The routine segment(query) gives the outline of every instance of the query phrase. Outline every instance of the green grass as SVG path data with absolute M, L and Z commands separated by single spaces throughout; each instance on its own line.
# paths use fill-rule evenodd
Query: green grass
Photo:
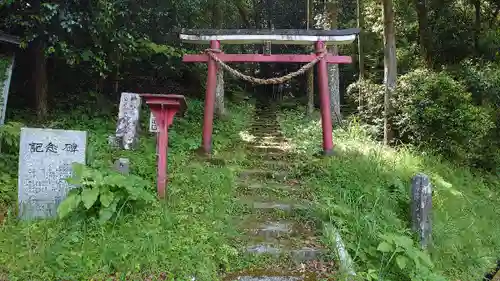
M 280 115 L 280 123 L 286 136 L 292 138 L 296 151 L 302 153 L 302 166 L 297 168 L 303 181 L 315 191 L 319 203 L 318 213 L 325 223 L 332 222 L 339 228 L 350 253 L 356 265 L 356 271 L 367 280 L 376 280 L 368 276 L 376 277 L 382 280 L 480 280 L 493 266 L 500 254 L 500 241 L 496 236 L 500 233 L 498 188 L 500 179 L 458 166 L 431 154 L 405 147 L 397 149 L 387 148 L 369 139 L 354 121 L 349 128 L 335 130 L 334 137 L 336 156 L 325 159 L 316 159 L 308 156 L 321 150 L 321 128 L 318 118 L 308 119 L 299 111 L 287 111 Z M 410 229 L 410 193 L 411 179 L 417 172 L 423 172 L 430 176 L 434 187 L 433 202 L 433 247 L 428 251 L 434 266 L 429 270 L 422 269 L 409 262 L 403 270 L 398 267 L 395 260 L 377 250 L 378 245 L 385 240 L 380 235 L 389 235 L 415 238 Z M 411 250 L 403 250 L 400 254 L 411 259 L 417 255 L 415 242 Z
M 102 225 L 95 219 L 65 220 L 47 220 L 32 222 L 19 222 L 10 216 L 0 229 L 0 279 L 18 280 L 104 280 L 112 274 L 117 280 L 145 280 L 150 276 L 154 281 L 164 277 L 168 280 L 190 280 L 190 276 L 196 276 L 197 280 L 216 280 L 220 273 L 243 267 L 247 261 L 240 254 L 237 244 L 233 243 L 232 238 L 236 231 L 233 221 L 240 208 L 233 200 L 235 173 L 244 156 L 239 148 L 240 138 L 238 133 L 247 126 L 254 110 L 251 105 L 229 106 L 230 118 L 226 121 L 216 121 L 214 132 L 214 156 L 226 159 L 224 165 L 214 165 L 200 159 L 191 151 L 198 147 L 201 139 L 202 102 L 189 100 L 190 109 L 184 119 L 177 118 L 170 133 L 168 200 L 123 214 L 109 223 Z M 82 106 L 78 111 L 66 114 L 60 112 L 45 125 L 57 128 L 87 130 L 88 134 L 87 161 L 90 167 L 107 169 L 117 157 L 128 157 L 131 162 L 131 172 L 151 182 L 151 192 L 155 192 L 156 165 L 154 137 L 147 132 L 142 135 L 137 149 L 133 151 L 112 150 L 108 145 L 106 136 L 114 134 L 115 117 Z M 146 128 L 147 118 L 143 119 L 142 128 Z M 145 109 L 143 116 L 150 116 Z M 33 126 L 26 118 L 24 122 Z
M 494 235 L 500 231 L 497 188 L 500 180 L 451 163 L 438 157 L 408 148 L 393 149 L 384 147 L 369 139 L 357 124 L 353 124 L 345 130 L 339 129 L 334 132 L 337 156 L 320 160 L 309 156 L 321 150 L 321 127 L 318 119 L 307 119 L 297 111 L 287 111 L 280 115 L 280 123 L 285 134 L 292 139 L 297 155 L 287 166 L 308 190 L 307 198 L 318 203 L 317 211 L 307 215 L 308 220 L 334 224 L 340 231 L 356 266 L 357 274 L 365 280 L 479 280 L 492 266 L 500 251 L 500 242 Z M 214 156 L 223 161 L 205 162 L 192 152 L 200 144 L 202 102 L 189 100 L 190 109 L 185 118 L 176 120 L 170 134 L 168 201 L 134 209 L 103 225 L 94 219 L 52 220 L 21 222 L 10 216 L 0 229 L 0 280 L 105 280 L 111 276 L 116 280 L 160 280 L 189 280 L 191 275 L 200 280 L 218 280 L 224 273 L 244 269 L 255 269 L 270 262 L 264 258 L 246 257 L 241 253 L 237 222 L 245 213 L 245 208 L 235 200 L 237 172 L 244 167 L 252 167 L 254 161 L 246 156 L 239 133 L 247 129 L 253 113 L 252 106 L 230 106 L 231 117 L 224 121 L 216 121 L 214 132 Z M 115 121 L 113 108 L 98 112 L 88 104 L 69 114 L 59 112 L 45 124 L 37 124 L 26 118 L 15 118 L 31 126 L 88 130 L 87 163 L 97 169 L 109 168 L 117 157 L 128 157 L 131 161 L 131 172 L 151 182 L 151 192 L 155 192 L 156 165 L 154 137 L 144 132 L 135 151 L 112 150 L 107 143 L 107 136 L 114 133 Z M 409 199 L 410 179 L 418 172 L 428 173 L 434 185 L 433 247 L 428 251 L 435 267 L 418 266 L 411 261 L 422 254 L 413 243 L 394 256 L 377 250 L 381 242 L 390 242 L 391 237 L 404 242 L 406 238 L 415 238 L 409 229 Z M 15 173 L 0 170 L 9 185 L 0 186 L 0 193 L 15 191 Z M 4 149 L 13 155 L 0 159 L 11 166 L 16 166 L 14 145 Z M 398 268 L 397 261 L 406 261 L 404 269 Z M 333 245 L 326 232 L 324 239 L 327 245 Z M 147 118 L 143 119 L 142 128 L 146 128 Z

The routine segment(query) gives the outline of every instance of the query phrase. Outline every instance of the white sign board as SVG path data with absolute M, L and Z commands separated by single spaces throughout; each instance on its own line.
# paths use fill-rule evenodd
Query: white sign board
M 75 162 L 85 164 L 86 138 L 86 131 L 80 131 L 30 128 L 21 128 L 19 163 L 18 190 L 19 216 L 24 219 L 41 218 L 54 217 L 57 213 L 57 208 L 62 200 L 66 197 L 67 192 L 72 188 L 65 179 L 71 177 L 72 173 L 72 163 Z
M 149 127 L 149 131 L 153 133 L 158 133 L 159 131 L 157 126 L 156 119 L 152 112 L 150 114 Z

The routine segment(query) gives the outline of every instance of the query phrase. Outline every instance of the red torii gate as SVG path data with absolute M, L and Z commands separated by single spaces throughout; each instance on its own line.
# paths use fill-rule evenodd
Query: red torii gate
M 208 75 L 206 85 L 205 105 L 202 142 L 202 147 L 205 153 L 210 154 L 212 146 L 213 118 L 214 114 L 216 84 L 218 67 L 218 62 L 214 59 L 213 55 L 220 61 L 224 63 L 231 62 L 271 62 L 294 63 L 309 63 L 318 59 L 317 67 L 318 73 L 318 83 L 320 94 L 321 115 L 323 134 L 323 151 L 325 155 L 331 154 L 333 150 L 332 129 L 327 63 L 343 64 L 352 62 L 352 58 L 348 56 L 336 56 L 329 54 L 325 54 L 327 45 L 336 45 L 353 43 L 360 29 L 328 30 L 296 30 L 292 29 L 272 30 L 251 30 L 233 29 L 225 30 L 203 29 L 180 29 L 179 36 L 182 42 L 200 44 L 209 44 L 212 51 L 218 50 L 216 54 L 183 55 L 183 62 L 204 62 L 208 64 Z M 315 44 L 316 54 L 281 54 L 277 55 L 271 54 L 226 54 L 220 51 L 220 44 L 267 44 L 310 45 Z

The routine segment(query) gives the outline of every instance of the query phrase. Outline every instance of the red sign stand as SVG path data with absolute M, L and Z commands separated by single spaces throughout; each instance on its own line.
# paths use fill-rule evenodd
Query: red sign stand
M 159 198 L 164 198 L 166 193 L 166 187 L 168 179 L 167 172 L 168 135 L 168 128 L 173 123 L 173 119 L 176 113 L 185 111 L 187 107 L 184 96 L 180 95 L 172 95 L 140 94 L 145 100 L 156 119 L 156 121 L 159 131 L 157 147 L 158 147 L 159 156 L 157 162 L 157 192 Z

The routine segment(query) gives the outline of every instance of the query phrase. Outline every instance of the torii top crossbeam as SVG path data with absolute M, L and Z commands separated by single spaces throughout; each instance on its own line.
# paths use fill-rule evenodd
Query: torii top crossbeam
M 318 41 L 322 41 L 327 45 L 336 45 L 352 43 L 355 39 L 360 30 L 357 28 L 334 30 L 313 30 L 291 29 L 260 30 L 248 29 L 179 29 L 179 38 L 184 42 L 198 44 L 207 44 L 211 41 L 218 41 L 222 44 L 262 44 L 268 42 L 275 44 L 300 45 L 311 45 Z

